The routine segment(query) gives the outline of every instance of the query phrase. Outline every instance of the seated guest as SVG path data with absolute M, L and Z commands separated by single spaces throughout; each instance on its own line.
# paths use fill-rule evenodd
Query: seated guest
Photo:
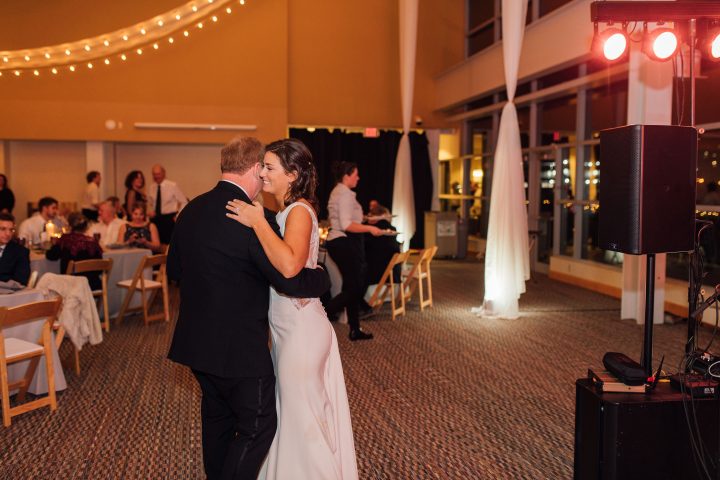
M 52 222 L 59 231 L 62 231 L 62 221 L 58 217 L 58 201 L 51 197 L 42 197 L 38 203 L 38 212 L 21 223 L 18 230 L 18 237 L 26 240 L 31 244 L 39 244 L 41 241 L 41 234 L 46 231 L 46 226 L 48 222 Z
M 396 237 L 391 235 L 379 236 L 366 235 L 365 242 L 364 240 L 367 266 L 366 281 L 367 285 L 375 284 L 379 282 L 389 262 L 394 254 L 400 252 L 400 243 L 396 242 Z M 375 201 L 371 201 L 371 210 L 369 211 L 368 216 L 373 217 L 384 217 L 389 218 L 390 213 L 388 209 Z M 369 223 L 383 230 L 396 230 L 386 218 L 378 220 L 368 220 Z M 396 281 L 400 282 L 401 269 L 401 265 L 396 265 L 393 270 L 393 276 Z
M 110 244 L 114 244 L 117 242 L 120 228 L 126 223 L 117 217 L 115 208 L 110 200 L 100 203 L 98 214 L 98 222 L 94 224 L 90 227 L 89 234 L 95 236 L 99 235 L 99 243 L 104 248 Z
M 125 243 L 132 247 L 147 248 L 155 252 L 160 252 L 162 249 L 159 238 L 159 234 L 156 226 L 148 221 L 147 216 L 146 207 L 143 202 L 135 202 L 133 209 L 130 213 L 130 217 L 128 222 L 120 227 L 118 238 L 118 243 Z
M 120 201 L 119 197 L 115 196 L 110 196 L 105 200 L 111 203 L 116 212 L 116 216 L 121 219 L 126 219 L 127 216 Z
M 70 226 L 71 232 L 63 235 L 57 240 L 53 240 L 53 245 L 46 253 L 46 258 L 50 260 L 56 260 L 60 259 L 60 270 L 63 274 L 66 272 L 69 261 L 74 260 L 74 261 L 94 259 L 102 259 L 102 249 L 97 240 L 92 237 L 87 235 L 89 224 L 88 219 L 80 213 L 75 212 L 70 214 L 68 219 Z M 91 290 L 98 290 L 102 288 L 100 277 L 100 272 L 88 272 L 80 274 L 87 277 Z
M 0 216 L 0 281 L 5 281 L 14 280 L 26 286 L 30 276 L 30 269 L 29 250 L 16 242 L 12 241 L 15 230 L 15 221 L 13 215 L 1 211 Z

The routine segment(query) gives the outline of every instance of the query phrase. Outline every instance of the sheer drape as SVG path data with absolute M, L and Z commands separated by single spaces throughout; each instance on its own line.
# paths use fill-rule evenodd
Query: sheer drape
M 393 223 L 402 234 L 398 236 L 398 241 L 403 242 L 406 248 L 415 231 L 415 215 L 410 143 L 408 137 L 412 112 L 414 83 L 418 9 L 418 0 L 399 0 L 400 44 L 400 69 L 403 133 L 397 154 L 394 180 L 392 212 L 396 216 Z
M 508 102 L 502 110 L 498 140 L 495 152 L 485 264 L 485 291 L 483 307 L 479 311 L 484 315 L 491 315 L 506 318 L 517 318 L 519 314 L 518 301 L 521 294 L 525 292 L 525 282 L 529 277 L 528 233 L 520 136 L 516 107 L 513 102 L 517 83 L 518 69 L 527 10 L 527 0 L 502 0 L 503 58 Z

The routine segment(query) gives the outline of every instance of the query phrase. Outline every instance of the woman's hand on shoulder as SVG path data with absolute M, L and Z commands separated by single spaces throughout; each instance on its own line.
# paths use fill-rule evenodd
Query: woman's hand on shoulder
M 255 227 L 260 222 L 265 219 L 264 210 L 263 206 L 259 202 L 255 201 L 251 204 L 236 199 L 227 203 L 226 208 L 228 211 L 226 215 L 242 224 L 251 228 Z

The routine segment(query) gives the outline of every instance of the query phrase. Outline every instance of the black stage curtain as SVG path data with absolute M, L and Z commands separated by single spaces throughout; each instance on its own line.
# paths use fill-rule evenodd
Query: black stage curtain
M 432 173 L 431 168 L 427 137 L 425 133 L 419 134 L 415 132 L 410 132 L 409 137 L 410 142 L 413 182 L 416 231 L 410 242 L 410 248 L 424 248 L 424 212 L 429 211 L 431 207 L 433 187 Z
M 395 164 L 401 134 L 395 131 L 381 131 L 378 138 L 367 138 L 359 133 L 346 133 L 338 129 L 332 131 L 318 128 L 311 132 L 303 128 L 290 128 L 289 136 L 304 142 L 313 154 L 315 164 L 318 171 L 319 182 L 317 194 L 320 205 L 320 218 L 327 218 L 327 203 L 329 195 L 335 184 L 332 168 L 333 163 L 339 161 L 351 161 L 358 165 L 360 180 L 356 191 L 358 200 L 366 213 L 370 199 L 375 199 L 392 210 L 392 204 Z M 433 189 L 427 138 L 425 134 L 413 133 L 409 135 L 411 149 L 416 220 L 416 233 L 411 242 L 412 248 L 422 248 L 424 241 L 424 212 L 430 208 Z

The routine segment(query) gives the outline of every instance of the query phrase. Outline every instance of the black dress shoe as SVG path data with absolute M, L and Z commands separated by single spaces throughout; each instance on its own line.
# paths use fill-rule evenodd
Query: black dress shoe
M 349 339 L 352 341 L 373 339 L 373 334 L 368 332 L 365 332 L 359 328 L 358 329 L 354 329 L 350 331 L 349 335 Z

